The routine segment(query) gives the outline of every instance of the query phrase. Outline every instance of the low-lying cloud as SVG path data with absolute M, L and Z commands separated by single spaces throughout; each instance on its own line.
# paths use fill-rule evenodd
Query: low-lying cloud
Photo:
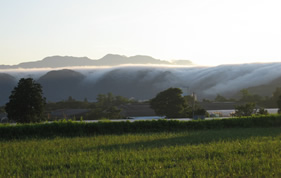
M 72 96 L 76 96 L 80 99 L 85 97 L 94 99 L 98 93 L 103 93 L 110 92 L 128 97 L 134 97 L 140 99 L 149 99 L 157 94 L 157 92 L 161 91 L 170 87 L 179 87 L 184 89 L 186 93 L 196 92 L 200 98 L 212 98 L 219 94 L 230 96 L 232 94 L 244 88 L 246 88 L 266 84 L 280 77 L 281 77 L 281 63 L 261 63 L 257 64 L 224 65 L 213 67 L 205 67 L 195 66 L 191 67 L 151 66 L 142 65 L 138 66 L 131 65 L 114 67 L 91 67 L 69 68 L 72 70 L 80 73 L 85 76 L 82 81 L 75 86 L 77 88 L 76 92 L 82 92 L 82 94 L 73 93 Z M 35 69 L 31 70 L 25 69 L 20 70 L 2 70 L 0 73 L 7 73 L 13 76 L 18 80 L 23 77 L 31 77 L 40 81 L 40 77 L 44 76 L 48 72 L 55 69 Z M 52 92 L 47 95 L 51 96 Z

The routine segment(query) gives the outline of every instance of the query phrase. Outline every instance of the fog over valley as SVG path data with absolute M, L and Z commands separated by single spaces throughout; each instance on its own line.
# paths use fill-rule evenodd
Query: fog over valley
M 265 96 L 270 96 L 276 87 L 281 87 L 281 63 L 258 63 L 254 64 L 224 65 L 212 67 L 190 66 L 181 67 L 177 66 L 173 67 L 169 66 L 134 65 L 107 67 L 75 67 L 52 69 L 51 68 L 45 69 L 4 69 L 0 70 L 0 104 L 2 105 L 7 102 L 11 91 L 16 85 L 19 79 L 25 77 L 32 77 L 42 85 L 44 94 L 48 101 L 56 101 L 65 100 L 70 96 L 78 100 L 82 100 L 86 98 L 90 101 L 95 101 L 97 94 L 112 92 L 113 94 L 141 100 L 151 99 L 159 92 L 170 87 L 177 87 L 182 88 L 185 94 L 189 94 L 192 92 L 196 92 L 199 99 L 207 98 L 212 99 L 218 94 L 228 97 L 236 96 L 241 89 L 248 88 L 251 92 Z

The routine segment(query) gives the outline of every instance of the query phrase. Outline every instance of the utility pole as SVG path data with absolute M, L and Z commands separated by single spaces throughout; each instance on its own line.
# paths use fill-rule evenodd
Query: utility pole
M 194 93 L 193 91 L 192 96 L 193 101 L 192 108 L 192 118 L 194 118 L 194 113 L 195 101 L 197 100 L 196 95 L 195 91 Z

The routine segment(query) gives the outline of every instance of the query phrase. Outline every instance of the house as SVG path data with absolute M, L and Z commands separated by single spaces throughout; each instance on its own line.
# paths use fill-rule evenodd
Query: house
M 150 104 L 148 103 L 131 103 L 133 104 L 128 104 L 120 106 L 121 111 L 121 115 L 127 118 L 128 117 L 137 117 L 152 116 L 156 116 L 156 115 L 153 109 L 150 108 Z

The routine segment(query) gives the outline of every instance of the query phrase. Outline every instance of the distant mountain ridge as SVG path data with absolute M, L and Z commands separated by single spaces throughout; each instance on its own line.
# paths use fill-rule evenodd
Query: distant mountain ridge
M 36 81 L 42 85 L 44 95 L 50 102 L 65 100 L 70 96 L 81 101 L 86 98 L 90 101 L 95 101 L 98 94 L 103 94 L 111 92 L 115 95 L 119 95 L 129 98 L 134 98 L 140 100 L 147 100 L 153 98 L 160 92 L 168 88 L 173 87 L 181 88 L 185 94 L 196 93 L 198 100 L 204 99 L 214 99 L 219 94 L 228 98 L 239 98 L 237 94 L 242 89 L 248 89 L 250 93 L 257 94 L 270 97 L 277 87 L 281 87 L 281 62 L 279 63 L 250 64 L 230 65 L 226 65 L 211 67 L 201 67 L 197 66 L 191 67 L 158 67 L 152 66 L 123 66 L 107 68 L 85 68 L 67 69 L 27 70 L 7 70 L 6 73 L 0 73 L 0 106 L 8 102 L 12 90 L 16 85 L 20 78 L 33 77 Z
M 98 60 L 94 60 L 87 57 L 83 57 L 61 56 L 57 56 L 47 57 L 40 61 L 28 62 L 21 63 L 17 65 L 0 65 L 0 69 L 5 69 L 28 68 L 54 68 L 71 67 L 94 66 L 115 66 L 129 64 L 149 64 L 158 65 L 156 64 L 163 65 L 192 65 L 192 62 L 188 60 L 175 60 L 171 62 L 152 58 L 153 57 L 140 55 L 134 56 L 129 57 L 120 55 L 113 54 L 109 54 Z

